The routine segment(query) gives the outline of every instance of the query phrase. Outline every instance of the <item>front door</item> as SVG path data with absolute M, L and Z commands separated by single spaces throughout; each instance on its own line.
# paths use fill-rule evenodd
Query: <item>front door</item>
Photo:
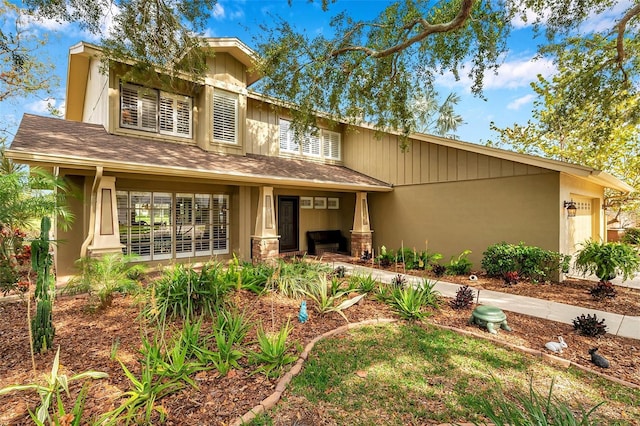
M 299 250 L 299 227 L 298 223 L 299 205 L 299 198 L 290 196 L 278 196 L 278 233 L 280 236 L 280 252 L 295 251 Z

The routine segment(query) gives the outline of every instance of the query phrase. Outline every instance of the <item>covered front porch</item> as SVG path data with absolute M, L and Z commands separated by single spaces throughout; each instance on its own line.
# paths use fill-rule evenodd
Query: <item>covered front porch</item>
M 74 274 L 74 262 L 81 257 L 117 252 L 136 255 L 139 260 L 154 264 L 177 262 L 199 262 L 215 257 L 224 259 L 236 256 L 243 260 L 262 260 L 278 256 L 282 252 L 305 251 L 307 247 L 305 236 L 307 231 L 338 229 L 349 241 L 348 249 L 356 255 L 372 247 L 367 194 L 392 191 L 391 185 L 339 165 L 260 155 L 228 155 L 205 151 L 196 146 L 141 138 L 108 134 L 102 126 L 26 115 L 8 153 L 15 161 L 49 169 L 66 178 L 81 190 L 82 198 L 73 201 L 71 207 L 76 219 L 70 229 L 56 228 L 56 268 L 59 275 Z

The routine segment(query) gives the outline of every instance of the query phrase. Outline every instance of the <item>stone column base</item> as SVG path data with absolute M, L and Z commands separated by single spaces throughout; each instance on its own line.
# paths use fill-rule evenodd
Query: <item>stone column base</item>
M 256 262 L 260 262 L 271 259 L 276 259 L 279 255 L 279 237 L 264 237 L 252 236 L 252 261 Z
M 357 232 L 351 231 L 351 256 L 359 258 L 367 251 L 370 253 L 372 252 L 372 231 L 368 232 Z

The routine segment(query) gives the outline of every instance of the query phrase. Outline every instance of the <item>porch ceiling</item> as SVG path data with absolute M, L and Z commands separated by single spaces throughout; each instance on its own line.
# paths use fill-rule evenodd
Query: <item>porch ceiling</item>
M 101 165 L 105 172 L 124 172 L 166 176 L 179 176 L 230 181 L 246 184 L 292 186 L 350 191 L 391 191 L 391 185 L 341 166 L 320 164 L 301 160 L 255 155 L 227 155 L 204 151 L 195 145 L 108 134 L 103 126 L 25 114 L 12 144 L 6 152 L 7 156 L 18 162 L 48 167 L 55 166 L 83 169 L 92 169 Z

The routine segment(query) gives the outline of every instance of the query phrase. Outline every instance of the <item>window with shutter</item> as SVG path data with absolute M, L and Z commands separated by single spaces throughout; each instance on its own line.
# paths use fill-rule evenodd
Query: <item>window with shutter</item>
M 160 94 L 160 133 L 184 137 L 191 137 L 192 108 L 191 103 L 191 98 L 162 92 Z
M 279 123 L 280 138 L 279 139 L 280 152 L 307 155 L 305 156 L 323 157 L 328 159 L 337 160 L 341 160 L 341 136 L 339 133 L 326 130 L 318 130 L 316 134 L 308 133 L 303 137 L 299 138 L 295 136 L 291 127 L 291 122 L 280 118 Z
M 238 99 L 236 95 L 216 90 L 213 97 L 213 137 L 214 141 L 235 144 L 237 143 L 237 109 Z
M 330 159 L 341 160 L 341 136 L 339 133 L 327 131 L 323 131 L 323 156 Z
M 120 122 L 121 127 L 129 128 L 182 137 L 192 137 L 192 101 L 190 97 L 172 94 L 131 84 L 121 84 L 121 91 Z
M 320 138 L 319 134 L 314 135 L 309 133 L 304 136 L 302 146 L 302 150 L 303 154 L 311 156 L 320 156 Z
M 280 127 L 280 150 L 284 152 L 288 152 L 299 153 L 299 146 L 293 135 L 293 132 L 290 127 L 290 122 L 285 120 L 281 119 L 279 123 Z

